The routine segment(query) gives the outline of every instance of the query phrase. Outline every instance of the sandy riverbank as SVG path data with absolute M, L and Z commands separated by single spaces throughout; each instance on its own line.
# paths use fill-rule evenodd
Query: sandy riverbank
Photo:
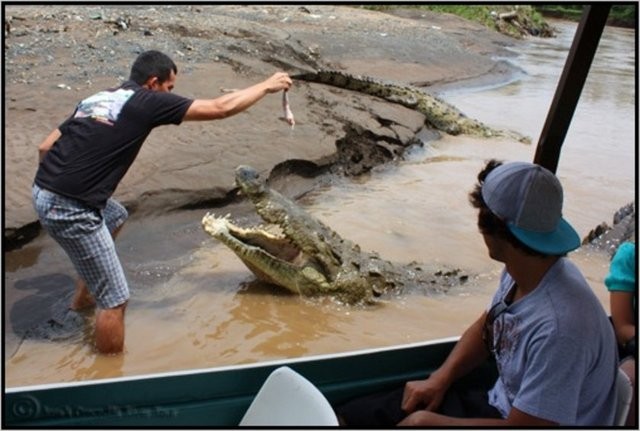
M 130 64 L 138 53 L 147 49 L 160 49 L 172 56 L 180 68 L 176 93 L 195 98 L 216 97 L 222 88 L 236 88 L 250 85 L 281 69 L 293 73 L 303 70 L 326 68 L 429 87 L 480 79 L 505 79 L 504 70 L 496 69 L 495 56 L 509 55 L 505 47 L 518 42 L 457 17 L 415 11 L 398 16 L 341 6 L 318 5 L 300 6 L 82 6 L 6 6 L 6 14 L 12 21 L 5 43 L 5 162 L 4 227 L 5 246 L 15 246 L 37 234 L 38 228 L 29 191 L 37 165 L 37 147 L 41 140 L 67 116 L 80 99 L 127 78 Z M 131 209 L 133 218 L 184 206 L 223 204 L 233 186 L 233 169 L 240 164 L 249 164 L 266 173 L 285 160 L 322 161 L 349 164 L 349 159 L 336 154 L 336 141 L 345 138 L 345 126 L 353 124 L 373 132 L 374 137 L 393 136 L 398 143 L 394 153 L 401 154 L 422 127 L 425 118 L 413 111 L 368 96 L 298 81 L 289 95 L 297 123 L 293 131 L 281 119 L 280 96 L 270 96 L 248 111 L 227 120 L 165 127 L 153 132 L 115 194 Z M 381 160 L 364 158 L 354 172 L 363 172 Z M 361 143 L 364 152 L 376 142 Z

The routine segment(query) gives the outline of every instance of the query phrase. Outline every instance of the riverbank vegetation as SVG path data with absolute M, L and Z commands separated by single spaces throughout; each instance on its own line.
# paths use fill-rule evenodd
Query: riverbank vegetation
M 436 12 L 451 13 L 473 21 L 479 22 L 488 27 L 513 37 L 521 37 L 527 35 L 546 37 L 553 36 L 553 29 L 547 24 L 542 15 L 534 7 L 525 5 L 512 5 L 506 4 L 502 5 L 498 4 L 494 5 L 453 5 L 443 4 L 441 5 L 428 5 L 426 8 Z
M 637 20 L 637 4 L 618 5 L 613 5 L 610 11 L 607 23 L 609 25 L 631 28 L 635 28 Z M 574 4 L 556 4 L 554 5 L 549 4 L 545 5 L 536 5 L 535 9 L 545 16 L 565 19 L 575 21 L 579 21 L 582 15 L 583 6 Z
M 478 22 L 501 33 L 518 38 L 528 35 L 544 37 L 553 36 L 553 28 L 545 21 L 545 17 L 559 18 L 574 21 L 579 21 L 583 12 L 584 5 L 576 4 L 515 5 L 505 4 L 484 5 L 474 4 L 448 4 L 429 4 L 412 6 L 398 5 L 386 5 L 382 4 L 362 6 L 369 9 L 384 11 L 389 11 L 394 9 L 410 7 L 440 13 L 450 13 L 472 21 Z M 612 5 L 607 24 L 611 25 L 634 28 L 636 26 L 637 10 L 637 4 Z
M 394 9 L 410 7 L 437 13 L 447 13 L 459 16 L 468 20 L 478 22 L 501 33 L 514 37 L 519 38 L 529 35 L 545 37 L 553 36 L 553 30 L 545 21 L 541 14 L 531 6 L 523 5 L 496 4 L 492 5 L 448 4 L 429 4 L 413 6 L 395 5 L 385 5 L 381 4 L 364 6 L 366 8 L 383 11 L 390 11 Z

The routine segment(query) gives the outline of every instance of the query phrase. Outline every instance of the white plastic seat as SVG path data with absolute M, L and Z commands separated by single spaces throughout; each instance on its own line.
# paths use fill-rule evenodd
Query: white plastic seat
M 615 425 L 620 426 L 624 426 L 626 423 L 627 416 L 629 412 L 631 402 L 633 395 L 633 388 L 630 379 L 623 370 L 619 368 L 616 383 L 616 389 L 618 398 L 618 402 L 616 408 Z
M 244 426 L 338 426 L 338 420 L 330 404 L 318 388 L 305 378 L 288 367 L 284 366 L 273 371 L 266 380 L 249 407 L 239 425 Z

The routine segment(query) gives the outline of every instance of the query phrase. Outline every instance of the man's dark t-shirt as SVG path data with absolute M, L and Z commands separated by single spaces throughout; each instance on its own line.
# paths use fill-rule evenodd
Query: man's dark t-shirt
M 180 124 L 193 100 L 167 92 L 156 92 L 148 90 L 131 81 L 127 81 L 120 87 L 100 92 L 81 101 L 74 112 L 59 128 L 61 136 L 45 155 L 36 174 L 35 183 L 40 187 L 62 195 L 79 200 L 94 208 L 102 209 L 135 159 L 143 143 L 153 128 L 168 124 Z

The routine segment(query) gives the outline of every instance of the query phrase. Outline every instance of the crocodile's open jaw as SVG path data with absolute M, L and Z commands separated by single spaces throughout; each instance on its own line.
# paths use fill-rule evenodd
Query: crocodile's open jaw
M 318 250 L 310 248 L 309 244 L 315 244 L 316 238 L 309 238 L 316 235 L 317 231 L 305 229 L 301 229 L 301 223 L 307 227 L 309 216 L 305 213 L 297 214 L 293 211 L 289 201 L 278 194 L 271 191 L 259 177 L 258 173 L 251 167 L 241 165 L 235 169 L 236 182 L 243 194 L 251 200 L 255 207 L 258 215 L 269 225 L 243 229 L 231 223 L 227 216 L 228 233 L 248 246 L 258 247 L 279 261 L 297 266 L 310 265 L 317 266 L 313 256 Z
M 311 290 L 310 283 L 329 290 L 329 281 L 331 274 L 317 257 L 319 252 L 315 245 L 318 238 L 310 238 L 318 233 L 316 226 L 308 226 L 308 215 L 301 210 L 300 215 L 293 211 L 289 200 L 268 188 L 253 168 L 240 165 L 236 170 L 236 182 L 242 191 L 253 203 L 257 213 L 270 225 L 251 228 L 242 228 L 231 222 L 229 216 L 217 217 L 213 214 L 207 214 L 202 221 L 205 231 L 228 246 L 258 278 L 266 282 L 285 287 L 297 293 L 307 293 Z
M 255 255 L 262 254 L 266 258 L 279 262 L 283 265 L 287 265 L 300 266 L 301 261 L 306 261 L 300 248 L 295 245 L 281 233 L 275 233 L 273 227 L 243 228 L 236 225 L 231 221 L 229 215 L 222 217 L 218 217 L 214 214 L 208 213 L 203 219 L 203 228 L 211 235 L 224 243 L 233 250 L 236 254 L 241 253 L 245 256 L 251 254 Z

